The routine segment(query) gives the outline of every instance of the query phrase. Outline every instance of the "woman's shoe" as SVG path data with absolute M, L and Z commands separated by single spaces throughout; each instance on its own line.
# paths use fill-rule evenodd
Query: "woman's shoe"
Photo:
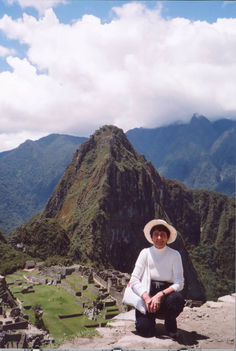
M 181 332 L 175 331 L 177 332 L 168 332 L 169 337 L 174 341 L 175 341 L 182 345 L 186 345 L 186 341 L 183 334 Z
M 168 332 L 168 335 L 171 337 L 169 338 L 176 339 L 180 336 L 179 335 L 178 331 L 174 332 Z

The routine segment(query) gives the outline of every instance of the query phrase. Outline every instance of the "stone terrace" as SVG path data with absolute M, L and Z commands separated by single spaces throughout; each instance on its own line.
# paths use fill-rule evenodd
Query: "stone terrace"
M 15 283 L 19 286 L 19 292 L 26 294 L 34 292 L 34 285 L 43 284 L 50 284 L 57 285 L 65 289 L 70 293 L 78 297 L 77 304 L 84 308 L 84 313 L 87 314 L 89 319 L 96 319 L 96 313 L 101 313 L 104 319 L 109 319 L 121 312 L 128 310 L 122 303 L 123 291 L 127 284 L 130 278 L 129 274 L 109 269 L 101 271 L 93 268 L 80 265 L 74 265 L 69 267 L 59 266 L 54 266 L 42 269 L 41 270 L 37 267 L 26 274 L 25 277 L 28 281 L 28 285 L 16 281 Z M 47 333 L 38 329 L 33 331 L 34 327 L 29 323 L 27 315 L 23 313 L 17 306 L 17 302 L 15 298 L 8 288 L 5 277 L 0 276 L 0 347 L 5 348 L 23 348 L 40 346 L 53 341 Z M 96 303 L 86 294 L 86 290 L 95 296 L 97 296 Z M 57 318 L 71 318 L 75 315 L 64 315 Z M 82 283 L 74 282 L 73 277 L 81 279 Z M 91 323 L 87 325 L 88 328 L 99 326 Z M 30 268 L 31 270 L 35 262 L 30 262 Z M 73 281 L 73 289 L 70 286 Z M 119 307 L 118 311 L 115 305 Z M 26 269 L 30 269 L 27 265 Z M 109 312 L 106 311 L 109 307 Z

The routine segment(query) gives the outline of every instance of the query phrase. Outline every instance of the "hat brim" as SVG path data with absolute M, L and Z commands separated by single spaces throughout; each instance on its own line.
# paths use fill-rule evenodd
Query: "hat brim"
M 167 222 L 161 219 L 155 219 L 150 221 L 145 225 L 145 226 L 143 231 L 146 238 L 152 245 L 153 243 L 153 241 L 151 237 L 150 232 L 153 227 L 157 225 L 162 225 L 166 227 L 170 232 L 170 234 L 167 244 L 169 244 L 175 241 L 177 236 L 177 232 L 175 228 L 167 223 Z

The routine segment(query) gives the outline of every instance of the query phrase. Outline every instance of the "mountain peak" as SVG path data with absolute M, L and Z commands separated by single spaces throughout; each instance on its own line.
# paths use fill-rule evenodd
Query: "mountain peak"
M 105 137 L 111 135 L 123 134 L 123 130 L 122 129 L 117 127 L 113 125 L 104 125 L 96 131 L 95 132 L 93 135 L 96 137 Z
M 91 137 L 91 142 L 95 141 L 98 146 L 101 142 L 101 145 L 108 144 L 112 146 L 117 143 L 122 144 L 131 151 L 132 149 L 132 152 L 135 152 L 131 144 L 128 140 L 123 130 L 115 126 L 111 125 L 105 125 L 95 132 Z
M 108 160 L 116 162 L 121 162 L 125 160 L 131 163 L 136 160 L 140 157 L 135 150 L 123 131 L 123 130 L 115 126 L 109 125 L 105 125 L 98 130 L 86 141 L 82 144 L 76 155 L 74 155 L 74 165 L 77 171 L 79 170 L 83 161 L 86 160 L 86 167 L 84 162 L 84 166 L 88 170 L 89 165 L 93 163 L 96 167 L 100 168 L 102 164 L 107 163 Z
M 190 124 L 193 125 L 208 124 L 209 126 L 210 122 L 205 116 L 201 115 L 197 114 L 199 113 L 194 113 L 191 119 Z
M 152 165 L 136 152 L 122 130 L 114 126 L 104 126 L 98 130 L 85 142 L 81 146 L 74 156 L 46 206 L 42 216 L 46 219 L 55 219 L 66 231 L 71 240 L 70 254 L 82 262 L 95 262 L 99 265 L 105 267 L 112 266 L 123 271 L 130 268 L 133 263 L 130 259 L 130 255 L 134 258 L 142 247 L 146 245 L 142 230 L 145 223 L 156 216 L 166 217 L 159 204 L 161 190 L 164 185 L 159 175 Z
M 32 148 L 36 147 L 36 145 L 35 141 L 31 140 L 32 139 L 27 139 L 26 141 L 21 144 L 20 144 L 18 148 Z

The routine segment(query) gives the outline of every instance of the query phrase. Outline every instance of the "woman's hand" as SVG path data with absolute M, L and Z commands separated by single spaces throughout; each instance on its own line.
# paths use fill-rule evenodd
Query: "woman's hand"
M 142 296 L 142 297 L 144 301 L 148 312 L 152 312 L 150 310 L 150 305 L 152 300 L 150 296 L 149 296 L 147 292 L 145 292 Z
M 148 293 L 145 292 L 142 296 L 142 297 L 144 301 L 148 312 L 153 313 L 154 313 L 160 309 L 161 300 L 163 297 L 163 296 L 162 292 L 159 292 L 151 298 L 148 294 Z
M 161 301 L 163 297 L 163 296 L 162 292 L 158 292 L 157 294 L 152 297 L 150 303 L 149 302 L 150 309 L 149 313 L 150 312 L 154 313 L 160 309 Z

